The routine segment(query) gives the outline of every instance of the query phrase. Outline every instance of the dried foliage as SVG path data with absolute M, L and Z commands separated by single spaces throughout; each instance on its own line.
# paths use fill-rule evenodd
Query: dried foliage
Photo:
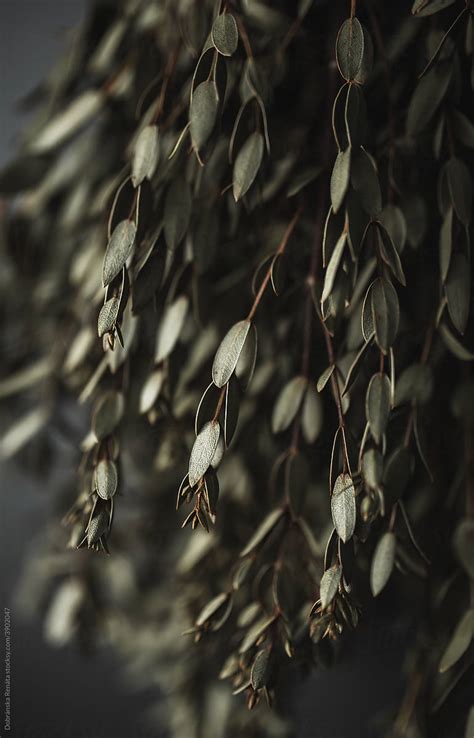
M 125 0 L 113 7 L 94 6 L 64 62 L 24 104 L 46 100 L 17 157 L 0 176 L 0 189 L 8 199 L 2 245 L 2 374 L 0 392 L 10 424 L 0 440 L 2 457 L 36 445 L 41 468 L 58 460 L 57 435 L 77 440 L 82 455 L 75 494 L 73 470 L 61 498 L 67 535 L 56 520 L 25 581 L 35 580 L 36 603 L 47 603 L 47 631 L 53 640 L 109 638 L 142 685 L 159 683 L 167 694 L 167 721 L 178 738 L 287 735 L 292 728 L 278 716 L 282 685 L 289 670 L 327 662 L 352 638 L 373 597 L 394 595 L 394 608 L 411 609 L 418 633 L 407 649 L 405 692 L 397 713 L 386 715 L 386 736 L 425 736 L 441 724 L 445 735 L 472 737 L 474 707 L 460 695 L 473 678 L 474 557 L 474 334 L 470 317 L 474 46 L 473 0 L 416 0 L 410 13 L 403 3 L 236 0 L 225 2 Z M 91 428 L 81 438 L 79 404 L 86 406 Z

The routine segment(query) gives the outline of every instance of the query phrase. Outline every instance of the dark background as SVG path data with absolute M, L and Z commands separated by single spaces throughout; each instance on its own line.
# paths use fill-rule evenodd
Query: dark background
M 134 693 L 120 676 L 120 670 L 113 654 L 104 650 L 93 656 L 83 657 L 74 648 L 52 649 L 43 642 L 41 622 L 24 622 L 16 608 L 13 595 L 24 558 L 34 550 L 34 535 L 52 516 L 53 501 L 49 492 L 54 483 L 43 485 L 29 478 L 13 461 L 0 467 L 2 566 L 2 606 L 11 609 L 12 719 L 12 735 L 30 738 L 135 738 L 159 736 L 159 731 L 144 733 L 137 723 L 137 716 L 150 706 L 156 695 Z M 380 734 L 374 724 L 374 718 L 383 707 L 395 705 L 400 693 L 400 665 L 410 633 L 408 628 L 395 632 L 389 627 L 389 612 L 381 622 L 379 611 L 376 622 L 371 613 L 365 613 L 363 625 L 354 636 L 350 656 L 335 668 L 319 671 L 309 680 L 299 679 L 292 686 L 298 738 L 374 738 Z M 27 120 L 15 110 L 15 102 L 41 80 L 72 39 L 72 29 L 81 19 L 87 4 L 85 0 L 0 0 L 0 167 L 11 157 Z M 3 735 L 3 704 L 0 737 Z

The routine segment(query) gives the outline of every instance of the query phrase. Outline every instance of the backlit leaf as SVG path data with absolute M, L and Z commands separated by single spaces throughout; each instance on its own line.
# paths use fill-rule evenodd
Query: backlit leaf
M 249 320 L 242 320 L 232 326 L 222 341 L 216 353 L 212 368 L 212 378 L 214 383 L 218 388 L 223 387 L 230 378 L 234 371 L 244 346 L 251 324 Z
M 468 610 L 463 616 L 457 625 L 445 650 L 442 656 L 439 667 L 440 673 L 444 673 L 454 665 L 464 654 L 471 643 L 473 637 L 474 619 L 474 610 Z
M 355 491 L 352 479 L 350 475 L 346 473 L 342 473 L 337 478 L 335 482 L 331 498 L 331 509 L 333 522 L 338 535 L 345 544 L 351 538 L 354 532 L 356 520 L 356 512 Z
M 232 56 L 236 51 L 238 44 L 238 30 L 236 22 L 233 16 L 229 13 L 223 13 L 217 16 L 213 24 L 211 34 L 212 42 L 219 53 L 225 56 Z
M 220 438 L 220 424 L 216 421 L 209 421 L 203 428 L 196 438 L 191 452 L 189 464 L 189 483 L 192 487 L 201 479 L 211 464 Z
M 452 258 L 448 274 L 446 279 L 445 288 L 449 315 L 455 327 L 462 335 L 464 332 L 468 321 L 470 306 L 471 276 L 469 260 L 461 253 L 455 253 Z
M 392 573 L 395 561 L 396 540 L 395 535 L 391 532 L 386 532 L 379 540 L 375 549 L 371 564 L 370 579 L 371 590 L 374 597 L 378 595 L 385 587 Z
M 348 81 L 355 79 L 361 67 L 364 53 L 364 35 L 362 25 L 356 17 L 345 20 L 338 33 L 336 41 L 336 58 L 340 73 Z
M 131 253 L 136 233 L 136 226 L 134 222 L 127 219 L 118 223 L 113 232 L 109 241 L 104 258 L 103 264 L 102 281 L 104 287 L 108 286 L 112 280 L 116 277 L 124 266 Z

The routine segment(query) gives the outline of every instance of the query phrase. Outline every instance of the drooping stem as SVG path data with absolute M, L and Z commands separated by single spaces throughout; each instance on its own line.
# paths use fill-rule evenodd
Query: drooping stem
M 255 297 L 254 302 L 247 317 L 248 322 L 252 320 L 265 291 L 266 288 L 271 277 L 274 260 L 273 258 Z M 285 250 L 289 240 L 300 217 L 303 208 L 300 206 L 289 223 L 281 240 L 277 250 L 275 256 L 282 255 Z

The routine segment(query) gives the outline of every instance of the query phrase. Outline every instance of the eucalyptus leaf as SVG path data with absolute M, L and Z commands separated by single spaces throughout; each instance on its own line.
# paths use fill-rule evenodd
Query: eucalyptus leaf
M 342 574 L 342 568 L 338 565 L 334 565 L 325 571 L 320 582 L 320 591 L 321 607 L 324 609 L 330 605 L 334 598 L 338 590 Z
M 391 401 L 391 386 L 390 381 L 387 375 L 379 372 L 373 375 L 368 386 L 366 397 L 366 416 L 372 436 L 377 444 L 381 443 L 389 417 Z
M 354 80 L 359 72 L 362 64 L 364 52 L 364 35 L 362 25 L 358 19 L 356 17 L 345 20 L 338 33 L 336 41 L 336 58 L 340 73 L 347 81 Z
M 323 410 L 320 398 L 312 384 L 308 384 L 305 396 L 303 402 L 301 420 L 303 437 L 308 444 L 312 444 L 317 439 L 321 432 L 323 423 Z
M 233 374 L 247 338 L 251 324 L 249 320 L 242 320 L 235 324 L 231 327 L 222 341 L 216 353 L 212 368 L 212 378 L 215 385 L 220 388 L 224 386 Z
M 201 479 L 211 464 L 220 438 L 220 424 L 216 421 L 210 421 L 205 425 L 196 438 L 191 452 L 189 464 L 189 483 L 192 487 Z
M 156 341 L 155 356 L 155 362 L 159 363 L 169 356 L 173 350 L 180 336 L 188 308 L 189 301 L 187 296 L 181 295 L 166 307 L 158 329 Z
M 124 409 L 124 398 L 122 394 L 114 391 L 109 391 L 98 398 L 93 410 L 92 421 L 92 428 L 97 440 L 101 441 L 111 434 L 115 429 L 119 423 L 123 415 Z
M 354 484 L 350 475 L 346 473 L 342 473 L 336 479 L 332 493 L 331 500 L 331 509 L 333 522 L 337 533 L 345 544 L 350 539 L 354 532 L 356 520 L 356 508 Z
M 211 34 L 212 42 L 219 53 L 225 56 L 232 56 L 237 49 L 238 43 L 238 28 L 234 17 L 229 13 L 223 13 L 217 16 L 213 24 Z
M 306 377 L 300 376 L 296 376 L 285 385 L 281 391 L 274 406 L 272 416 L 272 432 L 277 433 L 287 429 L 295 417 L 301 405 L 306 390 L 308 385 Z
M 469 318 L 471 290 L 471 274 L 470 265 L 468 260 L 463 253 L 455 253 L 452 258 L 445 285 L 445 289 L 449 314 L 455 328 L 463 335 Z
M 379 540 L 375 549 L 371 564 L 370 579 L 371 592 L 375 598 L 385 587 L 392 573 L 395 561 L 396 539 L 393 532 L 386 532 Z
M 233 195 L 236 202 L 240 200 L 249 190 L 255 179 L 262 161 L 264 149 L 264 140 L 262 134 L 258 132 L 254 132 L 248 138 L 239 152 L 234 163 L 233 174 Z
M 102 280 L 103 286 L 107 287 L 123 268 L 131 253 L 136 234 L 136 226 L 134 222 L 127 219 L 118 223 L 113 232 L 109 241 L 103 261 Z
M 332 292 L 337 272 L 339 268 L 347 240 L 347 234 L 345 231 L 340 237 L 336 245 L 332 254 L 326 270 L 322 295 L 320 300 L 323 302 L 327 299 Z
M 219 105 L 219 98 L 216 83 L 212 80 L 207 80 L 203 82 L 194 90 L 190 106 L 189 116 L 191 140 L 195 149 L 199 152 L 207 142 L 215 126 Z
M 454 156 L 447 162 L 447 176 L 449 189 L 455 211 L 457 216 L 463 225 L 468 226 L 470 222 L 472 209 L 472 180 L 469 170 L 462 160 Z
M 118 475 L 116 466 L 113 461 L 104 459 L 99 462 L 95 470 L 95 488 L 99 497 L 105 500 L 111 499 L 114 495 L 117 489 L 118 481 Z
M 146 125 L 140 132 L 135 143 L 132 161 L 131 178 L 134 188 L 142 183 L 145 178 L 150 180 L 153 176 L 159 159 L 159 146 L 158 129 L 156 125 Z
M 350 147 L 344 151 L 340 151 L 337 155 L 331 176 L 330 185 L 330 190 L 332 206 L 334 214 L 338 212 L 344 200 L 349 183 L 350 175 L 351 153 Z
M 467 650 L 470 645 L 473 638 L 474 618 L 474 610 L 468 610 L 462 617 L 458 623 L 444 652 L 441 658 L 439 668 L 440 673 L 444 673 L 457 663 Z
M 454 549 L 459 560 L 470 578 L 474 580 L 474 520 L 466 518 L 460 522 L 456 529 L 453 541 Z
M 374 283 L 371 292 L 371 301 L 372 317 L 375 330 L 375 334 L 376 342 L 384 353 L 387 353 L 390 348 L 393 344 L 397 335 L 399 323 L 399 305 L 397 293 L 391 282 L 384 278 L 378 278 Z

